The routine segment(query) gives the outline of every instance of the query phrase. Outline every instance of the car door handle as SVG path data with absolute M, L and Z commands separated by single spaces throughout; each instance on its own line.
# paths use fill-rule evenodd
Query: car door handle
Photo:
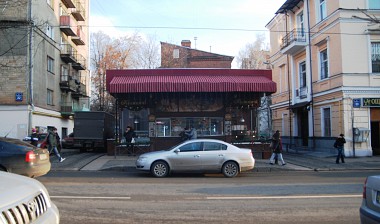
M 194 155 L 194 157 L 199 158 L 201 156 L 199 155 Z
M 224 154 L 220 154 L 217 156 L 221 157 L 224 157 Z

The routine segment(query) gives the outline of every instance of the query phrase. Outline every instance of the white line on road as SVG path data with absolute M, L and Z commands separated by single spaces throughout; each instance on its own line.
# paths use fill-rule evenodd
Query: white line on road
M 116 200 L 128 200 L 132 198 L 130 197 L 101 197 L 85 196 L 50 196 L 51 198 L 56 199 L 99 199 Z
M 242 200 L 247 199 L 245 200 L 254 199 L 301 199 L 320 198 L 351 198 L 362 197 L 362 195 L 360 194 L 358 195 L 309 195 L 289 196 L 258 196 L 234 197 L 206 197 L 206 199 L 213 200 Z

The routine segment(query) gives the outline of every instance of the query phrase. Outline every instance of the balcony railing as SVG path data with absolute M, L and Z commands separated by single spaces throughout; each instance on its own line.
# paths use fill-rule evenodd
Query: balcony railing
M 76 31 L 77 26 L 73 20 L 72 20 L 70 15 L 61 15 L 60 18 L 60 30 L 68 36 L 74 36 L 78 35 L 76 33 L 77 29 Z
M 81 104 L 81 100 L 79 98 L 79 101 L 69 102 L 65 102 L 61 103 L 61 115 L 64 116 L 69 116 L 74 115 L 75 112 L 80 111 L 89 111 L 88 104 L 86 103 L 82 103 L 82 105 L 79 104 Z
M 72 66 L 74 69 L 79 70 L 85 70 L 86 68 L 86 59 L 84 58 L 85 57 L 79 54 L 77 54 L 76 61 L 76 63 L 73 63 Z
M 78 21 L 85 21 L 86 13 L 84 6 L 82 5 L 80 1 L 76 0 L 78 1 L 75 1 L 75 8 L 72 9 L 71 12 L 74 18 Z
M 85 45 L 85 42 L 86 38 L 85 34 L 82 30 L 80 26 L 78 26 L 77 29 L 76 36 L 72 36 L 71 39 L 74 44 L 79 45 Z
M 66 44 L 61 44 L 61 53 L 60 55 L 62 60 L 67 63 L 77 63 L 77 50 L 74 48 L 69 44 L 65 43 Z
M 61 89 L 63 90 L 70 91 L 72 92 L 77 91 L 78 86 L 77 81 L 76 79 L 71 76 L 67 75 L 61 75 L 60 86 Z
M 301 98 L 305 98 L 307 97 L 307 93 L 308 91 L 307 86 L 303 86 L 305 87 L 300 87 L 300 88 L 296 90 L 296 96 Z
M 298 51 L 306 46 L 306 34 L 304 30 L 305 29 L 295 29 L 290 32 L 284 37 L 282 38 L 281 49 L 282 53 L 288 54 L 292 54 Z

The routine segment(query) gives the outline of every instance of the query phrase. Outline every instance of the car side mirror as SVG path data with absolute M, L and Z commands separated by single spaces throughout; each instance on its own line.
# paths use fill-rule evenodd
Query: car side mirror
M 175 153 L 179 153 L 180 151 L 180 149 L 175 149 L 174 151 Z

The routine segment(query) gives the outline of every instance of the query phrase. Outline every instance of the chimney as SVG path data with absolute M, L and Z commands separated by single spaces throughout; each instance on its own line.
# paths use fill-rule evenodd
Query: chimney
M 191 48 L 191 41 L 189 40 L 182 40 L 181 42 L 181 46 Z

